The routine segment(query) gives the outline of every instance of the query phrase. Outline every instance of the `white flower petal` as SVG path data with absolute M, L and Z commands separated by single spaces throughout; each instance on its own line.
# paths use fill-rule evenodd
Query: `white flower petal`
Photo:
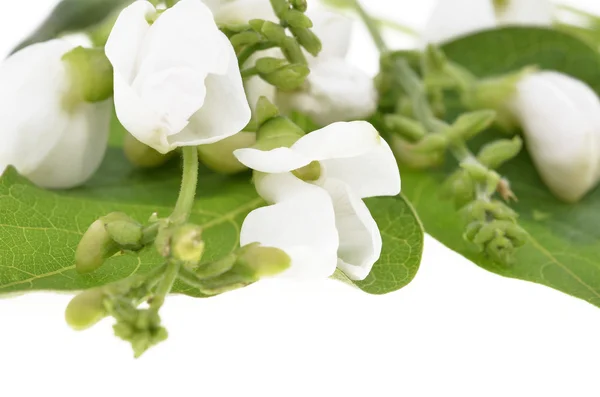
M 509 4 L 504 8 L 498 9 L 496 13 L 497 19 L 500 24 L 517 25 L 530 25 L 551 26 L 553 21 L 553 6 L 549 0 L 509 0 Z
M 289 172 L 303 167 L 311 163 L 314 160 L 305 156 L 289 148 L 282 147 L 267 151 L 251 148 L 237 149 L 234 153 L 235 157 L 248 168 L 261 172 L 268 173 L 278 173 Z
M 63 98 L 71 87 L 71 82 L 66 65 L 62 60 L 63 55 L 75 46 L 65 41 L 58 39 L 29 46 L 14 54 L 0 65 L 0 101 L 3 105 L 0 110 L 0 165 L 4 167 L 10 164 L 16 167 L 19 172 L 26 176 L 39 166 L 68 130 L 70 115 L 63 107 Z
M 310 133 L 299 139 L 291 148 L 295 152 L 301 155 L 316 161 L 341 158 L 349 158 L 363 155 L 379 148 L 381 138 L 377 130 L 369 123 L 365 121 L 354 121 L 352 122 L 339 122 L 331 124 L 323 128 Z
M 334 58 L 342 58 L 346 57 L 350 46 L 350 42 L 352 31 L 353 20 L 339 13 L 323 10 L 309 11 L 307 14 L 311 19 L 313 23 L 313 31 L 321 41 L 322 45 L 322 50 L 318 56 L 319 60 Z
M 361 156 L 350 158 L 325 160 L 321 162 L 324 172 L 325 178 L 331 178 L 343 181 L 356 196 L 363 198 L 381 196 L 394 196 L 399 194 L 401 189 L 401 183 L 400 174 L 396 160 L 390 147 L 385 140 L 381 137 L 379 146 L 375 149 Z
M 71 116 L 70 123 L 67 128 L 68 130 L 40 164 L 37 169 L 27 175 L 30 180 L 39 186 L 54 189 L 66 189 L 81 185 L 89 179 L 96 171 L 102 162 L 107 146 L 110 128 L 110 120 L 112 105 L 111 101 L 105 101 L 101 103 L 81 103 Z
M 278 18 L 276 17 L 269 1 L 257 0 L 234 0 L 229 2 L 221 2 L 221 4 L 213 8 L 216 21 L 220 24 L 235 24 L 246 23 L 252 19 L 261 19 L 278 22 Z
M 183 146 L 192 146 L 213 143 L 234 135 L 244 129 L 251 119 L 252 115 L 245 93 L 240 71 L 236 61 L 237 57 L 232 46 L 228 44 L 230 60 L 227 74 L 222 76 L 212 74 L 207 77 L 205 82 L 207 91 L 205 103 L 189 120 L 189 125 L 180 133 L 169 137 L 169 141 L 172 147 Z
M 132 83 L 137 65 L 137 58 L 142 46 L 145 37 L 150 27 L 145 16 L 156 11 L 154 7 L 147 1 L 136 1 L 121 12 L 118 17 L 107 41 L 105 48 L 106 55 L 115 69 L 115 75 L 118 75 L 128 84 Z
M 354 280 L 364 280 L 368 275 L 381 254 L 382 246 L 382 240 L 378 226 L 363 201 L 355 195 L 349 187 L 343 182 L 330 178 L 322 185 L 329 193 L 333 201 L 337 229 L 339 234 L 338 267 L 350 278 Z
M 512 103 L 512 108 L 521 122 L 529 151 L 543 180 L 557 197 L 569 202 L 577 201 L 597 183 L 600 133 L 600 126 L 597 115 L 600 111 L 600 102 L 591 89 L 575 79 L 569 78 L 571 87 L 567 90 L 556 84 L 554 79 L 548 79 L 542 74 L 533 74 L 524 78 L 518 85 L 518 93 Z
M 323 59 L 319 57 L 317 62 L 311 63 L 311 72 L 307 79 L 307 86 L 304 90 L 296 92 L 281 92 L 278 96 L 278 105 L 285 111 L 297 110 L 309 116 L 319 125 L 327 125 L 339 121 L 347 121 L 367 118 L 375 112 L 377 107 L 378 95 L 372 78 L 364 72 L 342 59 L 337 58 Z
M 276 204 L 255 210 L 248 215 L 243 224 L 240 235 L 241 246 L 257 242 L 265 246 L 276 247 L 286 252 L 292 259 L 291 267 L 280 276 L 303 279 L 325 278 L 331 276 L 336 269 L 338 245 L 339 241 L 335 223 L 335 217 L 330 197 L 323 189 L 300 181 L 291 174 L 273 174 L 264 176 L 261 180 L 262 189 L 268 191 L 276 190 L 282 193 L 274 193 L 274 197 L 279 199 Z
M 435 8 L 427 24 L 423 37 L 425 43 L 440 43 L 469 33 L 492 28 L 496 26 L 496 22 L 494 10 L 491 0 L 438 0 Z

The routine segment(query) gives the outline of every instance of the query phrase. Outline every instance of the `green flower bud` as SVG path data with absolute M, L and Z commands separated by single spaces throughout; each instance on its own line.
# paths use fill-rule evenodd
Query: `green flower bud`
M 284 16 L 288 9 L 289 11 L 289 5 L 288 0 L 269 0 L 271 1 L 271 5 L 275 13 L 279 19 L 284 19 Z
M 257 60 L 255 67 L 260 74 L 269 74 L 274 72 L 288 65 L 288 63 L 285 59 L 269 57 L 265 57 Z
M 510 140 L 499 140 L 486 145 L 482 148 L 477 157 L 479 162 L 487 166 L 492 169 L 498 169 L 501 165 L 517 156 L 521 150 L 523 145 L 523 140 L 517 136 Z
M 113 70 L 112 65 L 106 56 L 102 48 L 89 48 L 77 47 L 64 55 L 62 60 L 69 65 L 72 78 L 72 100 L 82 99 L 88 102 L 100 102 L 110 98 L 113 94 Z
M 392 136 L 390 143 L 396 158 L 399 162 L 415 169 L 429 169 L 441 165 L 444 160 L 444 152 L 420 153 L 416 153 L 413 149 L 413 144 L 406 141 L 396 136 Z
M 146 309 L 148 310 L 138 310 L 134 312 L 134 318 L 121 319 L 115 324 L 113 328 L 116 336 L 131 343 L 135 357 L 139 357 L 151 347 L 167 339 L 168 334 L 165 328 L 161 326 L 160 316 L 155 311 Z
M 281 49 L 285 56 L 288 61 L 293 64 L 299 64 L 306 65 L 307 61 L 297 40 L 291 37 L 286 37 L 281 44 Z
M 234 150 L 251 147 L 256 143 L 256 133 L 243 131 L 235 135 L 215 143 L 211 144 L 198 146 L 199 159 L 205 166 L 214 171 L 221 174 L 230 175 L 242 172 L 249 169 L 239 162 L 233 154 Z
M 425 153 L 438 152 L 443 151 L 447 149 L 450 143 L 449 139 L 445 134 L 441 133 L 429 133 L 415 145 L 414 144 L 413 150 L 418 153 Z
M 264 73 L 259 73 L 262 79 L 281 90 L 282 91 L 294 91 L 301 87 L 304 83 L 311 70 L 306 65 L 300 64 L 289 64 L 271 73 L 263 74 Z
M 489 169 L 477 162 L 473 162 L 465 161 L 460 164 L 460 167 L 464 169 L 475 181 L 480 182 L 486 181 L 489 173 Z
M 483 227 L 483 223 L 478 221 L 477 222 L 473 222 L 468 225 L 464 234 L 463 233 L 463 238 L 467 241 L 472 242 L 479 233 L 480 232 L 482 227 Z
M 90 226 L 80 241 L 75 253 L 75 262 L 76 270 L 80 273 L 89 273 L 95 271 L 103 264 L 105 260 L 117 253 L 120 249 L 117 243 L 116 244 L 106 229 L 104 221 L 99 219 Z
M 315 181 L 319 180 L 321 176 L 322 170 L 321 164 L 317 161 L 313 161 L 308 165 L 299 169 L 295 170 L 292 172 L 295 176 L 304 181 L 309 182 Z
M 467 141 L 491 126 L 495 119 L 497 114 L 495 111 L 489 110 L 481 110 L 463 114 L 459 117 L 446 133 L 450 139 Z
M 257 142 L 253 147 L 260 150 L 270 150 L 281 147 L 290 147 L 304 135 L 304 131 L 289 119 L 281 116 L 270 119 L 259 128 L 257 135 Z
M 290 2 L 293 8 L 297 10 L 302 12 L 306 12 L 308 8 L 307 1 L 308 0 L 291 0 Z
M 191 224 L 180 225 L 170 230 L 169 247 L 169 257 L 170 257 L 185 264 L 190 267 L 198 266 L 203 255 L 205 245 L 203 240 L 202 242 L 202 227 Z
M 283 18 L 280 19 L 284 20 L 290 27 L 297 28 L 303 28 L 308 29 L 313 27 L 313 24 L 309 17 L 308 17 L 302 12 L 295 9 L 289 9 L 283 13 Z
M 173 151 L 166 154 L 162 154 L 142 143 L 135 138 L 131 134 L 127 133 L 124 139 L 123 148 L 125 156 L 133 166 L 141 168 L 153 168 L 160 167 L 172 158 L 177 151 Z
M 118 244 L 120 248 L 124 249 L 137 250 L 142 247 L 141 243 L 143 235 L 143 228 L 141 224 L 137 222 L 127 215 L 119 212 L 115 212 L 101 218 L 109 235 L 114 242 Z
M 71 300 L 66 309 L 65 314 L 65 318 L 68 325 L 75 330 L 84 330 L 91 327 L 108 315 L 104 305 L 105 294 L 103 288 L 94 288 L 78 294 Z
M 529 233 L 522 228 L 518 224 L 512 223 L 506 227 L 506 231 L 505 229 L 506 236 L 510 238 L 515 246 L 516 247 L 520 247 L 526 244 L 530 237 Z
M 290 29 L 292 33 L 296 38 L 299 44 L 307 50 L 311 55 L 316 56 L 321 52 L 322 48 L 322 42 L 311 29 L 305 28 L 291 27 Z
M 427 132 L 422 124 L 410 118 L 398 114 L 384 115 L 384 122 L 385 128 L 389 131 L 399 135 L 409 141 L 418 141 L 425 137 Z
M 258 43 L 262 41 L 261 35 L 256 32 L 252 31 L 247 31 L 239 33 L 234 35 L 230 38 L 231 44 L 236 48 L 245 47 L 243 46 L 252 45 Z
M 445 196 L 452 198 L 456 207 L 461 208 L 474 200 L 476 191 L 474 181 L 467 172 L 463 170 L 460 170 L 453 173 L 443 184 L 442 191 Z
M 205 279 L 214 278 L 222 275 L 226 273 L 231 270 L 234 266 L 237 260 L 237 256 L 235 253 L 231 253 L 220 260 L 211 263 L 203 264 L 194 270 L 194 274 L 200 279 Z
M 279 249 L 271 247 L 264 247 L 258 244 L 251 244 L 241 248 L 238 252 L 238 256 L 236 266 L 241 266 L 251 270 L 254 275 L 257 279 L 274 276 L 288 269 L 291 265 L 291 258 L 283 251 Z
M 507 265 L 512 263 L 514 259 L 515 248 L 512 243 L 511 240 L 503 236 L 497 236 L 488 243 L 486 247 L 486 253 L 495 261 L 501 264 Z
M 286 33 L 284 28 L 280 25 L 269 21 L 262 21 L 260 32 L 270 41 L 276 44 L 281 46 L 289 37 Z M 254 21 L 254 25 L 258 27 L 258 23 Z M 251 20 L 251 27 L 252 25 L 253 22 Z
M 256 122 L 258 131 L 267 121 L 275 118 L 280 116 L 279 109 L 265 97 L 261 96 L 256 104 L 255 113 Z
M 489 242 L 496 237 L 503 234 L 502 233 L 494 222 L 492 222 L 483 225 L 472 241 L 475 244 L 480 247 L 483 247 Z

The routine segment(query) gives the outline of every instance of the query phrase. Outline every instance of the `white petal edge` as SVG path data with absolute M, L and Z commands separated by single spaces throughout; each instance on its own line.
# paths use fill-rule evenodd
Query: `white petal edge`
M 224 3 L 222 1 L 221 5 L 214 7 L 214 12 L 215 20 L 220 24 L 235 24 L 246 23 L 252 19 L 261 19 L 278 22 L 271 5 L 269 1 L 257 0 L 237 0 Z
M 337 228 L 339 235 L 338 266 L 351 280 L 363 280 L 368 276 L 381 254 L 382 246 L 382 238 L 377 224 L 363 201 L 355 195 L 345 183 L 330 178 L 323 185 L 324 189 L 328 191 L 333 201 Z
M 361 156 L 350 158 L 325 160 L 321 162 L 323 169 L 325 180 L 331 178 L 342 181 L 347 185 L 355 195 L 361 198 L 384 196 L 395 196 L 399 194 L 401 190 L 401 180 L 397 162 L 393 153 L 388 143 L 382 138 L 380 138 L 380 144 L 373 150 Z
M 423 36 L 424 43 L 440 43 L 470 33 L 495 27 L 496 21 L 493 5 L 491 0 L 438 0 L 436 6 L 427 23 Z
M 61 59 L 64 54 L 74 48 L 73 44 L 61 39 L 58 39 L 32 45 L 19 51 L 0 64 L 0 101 L 3 105 L 0 109 L 0 166 L 13 165 L 21 174 L 26 175 L 36 169 L 44 160 L 48 154 L 67 131 L 71 116 L 63 107 L 64 96 L 72 86 L 66 65 Z
M 261 180 L 262 189 L 269 191 L 274 189 L 281 193 L 272 193 L 278 200 L 275 204 L 252 211 L 245 219 L 241 229 L 240 242 L 242 246 L 257 242 L 265 246 L 280 248 L 292 258 L 291 267 L 279 276 L 297 279 L 320 279 L 330 277 L 336 269 L 339 240 L 335 223 L 335 217 L 331 200 L 327 192 L 318 187 L 302 182 L 290 174 L 271 174 L 264 176 Z
M 509 5 L 504 9 L 496 13 L 498 23 L 504 25 L 526 25 L 551 26 L 553 21 L 553 4 L 548 0 L 510 0 Z
M 539 173 L 551 191 L 558 197 L 568 202 L 574 202 L 578 200 L 595 185 L 598 159 L 597 133 L 600 128 L 589 115 L 582 112 L 570 95 L 551 81 L 537 74 L 526 76 L 518 85 L 518 92 L 511 105 L 521 122 L 528 149 Z
M 269 173 L 280 173 L 289 172 L 303 167 L 309 164 L 313 161 L 310 157 L 304 156 L 289 148 L 283 147 L 267 151 L 251 148 L 239 149 L 233 152 L 239 162 L 249 168 L 260 172 Z

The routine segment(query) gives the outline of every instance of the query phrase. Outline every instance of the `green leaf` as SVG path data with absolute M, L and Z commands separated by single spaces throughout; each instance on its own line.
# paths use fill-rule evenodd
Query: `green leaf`
M 87 227 L 99 217 L 115 211 L 123 211 L 139 222 L 145 222 L 153 212 L 168 217 L 177 198 L 181 174 L 179 161 L 175 160 L 162 169 L 143 171 L 134 169 L 126 160 L 119 148 L 111 147 L 100 170 L 84 187 L 67 191 L 48 191 L 35 187 L 10 167 L 0 180 L 0 294 L 38 290 L 81 290 L 113 282 L 137 273 L 144 274 L 163 262 L 152 246 L 139 253 L 126 253 L 111 258 L 95 273 L 82 275 L 76 272 L 73 262 L 76 247 Z M 216 175 L 202 168 L 200 172 L 198 193 L 191 220 L 204 228 L 203 237 L 206 243 L 205 261 L 220 259 L 238 247 L 240 227 L 245 217 L 251 210 L 264 205 L 250 182 L 250 173 L 234 177 Z M 423 245 L 423 233 L 422 228 L 411 207 L 402 197 L 369 199 L 368 204 L 382 230 L 384 244 L 382 257 L 367 280 L 357 283 L 358 287 L 370 293 L 384 293 L 399 289 L 412 280 L 420 262 Z M 202 296 L 193 288 L 177 283 L 175 291 L 194 296 Z M 113 128 L 113 143 L 118 141 L 120 128 Z
M 501 275 L 540 283 L 600 306 L 600 206 L 600 188 L 591 193 L 580 203 L 572 205 L 562 203 L 553 197 L 540 179 L 527 153 L 523 153 L 498 170 L 507 177 L 520 202 L 511 205 L 520 215 L 520 223 L 531 235 L 530 241 L 518 251 L 515 265 L 503 266 L 495 264 L 473 250 L 462 237 L 465 225 L 451 202 L 441 198 L 441 184 L 456 164 L 434 172 L 423 172 L 406 169 L 402 171 L 404 193 L 411 199 L 425 226 L 427 232 L 450 248 L 460 253 L 480 266 Z M 569 74 L 584 81 L 600 94 L 600 55 L 581 41 L 564 33 L 540 28 L 506 28 L 481 33 L 457 40 L 444 46 L 444 50 L 450 59 L 464 66 L 479 76 L 490 76 L 511 71 L 529 65 L 538 65 L 544 69 L 551 69 Z M 491 131 L 482 134 L 482 139 L 489 141 L 500 136 Z
M 399 290 L 411 282 L 417 273 L 421 261 L 424 241 L 423 227 L 411 205 L 402 194 L 396 197 L 382 197 L 366 199 L 366 203 L 380 229 L 383 242 L 383 247 L 381 256 L 369 275 L 364 281 L 351 281 L 339 269 L 333 277 L 346 283 L 353 284 L 364 291 L 373 294 L 385 294 Z
M 81 31 L 94 26 L 102 22 L 114 12 L 124 7 L 132 2 L 132 0 L 62 0 L 36 30 L 13 50 L 13 53 L 27 46 L 52 39 L 64 34 Z

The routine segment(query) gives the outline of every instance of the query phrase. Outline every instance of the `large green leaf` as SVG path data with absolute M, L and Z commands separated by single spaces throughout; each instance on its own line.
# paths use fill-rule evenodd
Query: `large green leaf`
M 524 153 L 500 170 L 501 174 L 506 175 L 520 201 L 512 206 L 520 214 L 520 223 L 531 235 L 530 241 L 518 251 L 515 264 L 508 266 L 497 265 L 476 252 L 463 239 L 464 224 L 452 204 L 440 197 L 441 183 L 451 170 L 451 166 L 436 172 L 422 172 L 406 169 L 402 171 L 404 192 L 411 199 L 423 222 L 427 232 L 450 248 L 462 254 L 482 267 L 499 274 L 543 284 L 588 301 L 600 307 L 600 213 L 600 188 L 591 193 L 580 203 L 572 205 L 562 203 L 553 197 L 540 179 L 528 155 Z M 600 93 L 600 57 L 596 51 L 577 39 L 566 34 L 550 30 L 533 28 L 505 28 L 480 33 L 457 40 L 444 46 L 447 56 L 480 76 L 489 76 L 506 72 L 529 65 L 537 65 L 544 69 L 558 70 L 583 80 Z M 494 137 L 491 130 L 484 138 L 488 141 Z
M 162 262 L 153 248 L 148 248 L 140 254 L 127 253 L 112 258 L 93 274 L 81 275 L 76 272 L 73 263 L 75 248 L 86 229 L 98 217 L 114 211 L 122 211 L 143 222 L 154 212 L 167 217 L 178 195 L 180 174 L 178 160 L 159 170 L 143 171 L 132 169 L 119 148 L 111 148 L 99 172 L 84 187 L 68 191 L 48 191 L 35 187 L 10 168 L 0 179 L 0 293 L 40 290 L 78 290 L 112 282 L 136 273 L 145 273 Z M 202 168 L 200 175 L 198 194 L 191 220 L 203 226 L 206 245 L 206 260 L 217 259 L 237 248 L 239 243 L 239 229 L 247 213 L 265 203 L 257 196 L 248 174 L 235 177 L 219 176 Z M 423 246 L 423 230 L 412 209 L 402 197 L 370 199 L 368 203 L 382 229 L 384 240 L 383 254 L 368 280 L 357 285 L 369 293 L 383 293 L 399 289 L 412 280 L 419 265 Z M 199 297 L 198 291 L 178 284 L 176 291 Z

